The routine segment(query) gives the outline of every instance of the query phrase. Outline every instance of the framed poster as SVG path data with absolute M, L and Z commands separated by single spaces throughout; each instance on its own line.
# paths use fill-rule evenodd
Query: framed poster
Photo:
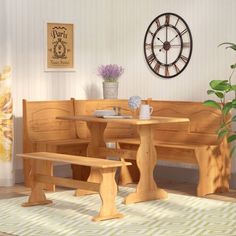
M 46 65 L 46 71 L 74 71 L 74 26 L 73 24 L 65 23 L 46 23 L 46 61 L 45 59 Z

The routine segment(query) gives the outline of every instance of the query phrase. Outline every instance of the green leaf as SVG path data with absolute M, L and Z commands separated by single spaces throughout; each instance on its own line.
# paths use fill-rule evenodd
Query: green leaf
M 210 94 L 214 94 L 218 97 L 220 98 L 224 98 L 225 97 L 224 93 L 215 91 L 213 90 L 207 90 L 207 94 L 210 95 Z
M 228 134 L 228 130 L 227 129 L 223 129 L 218 132 L 218 137 L 221 138 Z
M 233 122 L 235 122 L 236 120 L 236 115 L 232 117 L 231 120 Z
M 229 80 L 212 80 L 210 83 L 210 87 L 215 90 L 222 91 L 229 91 L 231 86 L 230 85 L 228 81 Z
M 230 91 L 231 90 L 232 91 L 236 91 L 236 85 L 231 85 Z
M 235 98 L 232 102 L 232 108 L 236 108 L 236 101 Z
M 233 63 L 230 67 L 232 68 L 230 69 L 235 69 L 236 67 L 236 63 L 234 65 Z
M 230 102 L 226 103 L 223 107 L 222 111 L 224 115 L 227 115 L 232 108 L 233 108 L 232 103 L 233 102 Z
M 233 99 L 232 101 L 232 105 L 236 105 L 236 99 Z
M 224 93 L 220 92 L 215 92 L 216 96 L 220 98 L 224 98 Z
M 207 106 L 213 107 L 218 109 L 221 110 L 221 106 L 216 102 L 212 100 L 206 100 L 208 101 L 204 101 L 203 104 Z
M 230 143 L 234 141 L 235 139 L 236 141 L 236 134 L 234 134 L 232 135 L 227 138 L 227 142 Z
M 232 122 L 231 118 L 230 120 L 229 120 L 226 122 L 221 123 L 220 127 L 218 129 L 217 133 L 222 129 L 228 129 L 229 126 Z
M 219 47 L 223 45 L 234 45 L 234 43 L 226 42 L 222 43 L 217 46 Z
M 236 44 L 228 42 L 224 42 L 226 43 L 220 43 L 222 44 L 218 45 L 218 47 L 224 45 L 228 45 L 230 46 L 226 47 L 226 49 L 230 48 L 234 50 L 236 50 Z
M 227 124 L 226 123 L 222 123 L 219 128 L 219 130 L 225 127 L 226 127 Z M 219 132 L 219 131 L 218 130 L 218 132 Z
M 231 149 L 230 154 L 230 156 L 231 158 L 236 148 L 236 146 L 233 146 Z
M 207 90 L 207 94 L 210 95 L 211 94 L 215 94 L 215 91 L 213 90 Z

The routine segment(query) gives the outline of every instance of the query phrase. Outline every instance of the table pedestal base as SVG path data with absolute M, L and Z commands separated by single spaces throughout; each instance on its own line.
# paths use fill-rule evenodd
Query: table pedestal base
M 168 197 L 168 195 L 166 191 L 162 189 L 158 188 L 156 191 L 148 192 L 150 191 L 140 192 L 142 191 L 132 193 L 125 197 L 124 204 L 129 204 L 139 202 L 154 200 L 160 199 L 164 199 Z

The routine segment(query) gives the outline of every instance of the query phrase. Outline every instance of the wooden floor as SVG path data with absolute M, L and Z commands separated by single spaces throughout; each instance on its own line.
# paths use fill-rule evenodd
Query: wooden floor
M 160 182 L 158 185 L 163 188 L 168 192 L 193 196 L 196 196 L 196 185 L 187 183 L 164 182 L 163 182 Z M 18 184 L 12 187 L 0 187 L 0 199 L 4 199 L 16 197 L 25 196 L 29 195 L 30 191 L 30 189 L 25 187 L 20 184 Z M 205 196 L 205 198 L 219 200 L 223 201 L 236 202 L 236 189 L 231 189 L 229 193 L 224 193 L 212 194 Z M 66 189 L 60 187 L 55 191 L 62 191 Z

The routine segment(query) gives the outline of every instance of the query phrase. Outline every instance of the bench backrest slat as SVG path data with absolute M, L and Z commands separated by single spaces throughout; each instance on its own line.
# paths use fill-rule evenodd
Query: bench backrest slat
M 60 120 L 56 119 L 57 116 L 61 116 L 74 115 L 73 101 L 71 100 L 44 101 L 31 101 L 23 100 L 23 107 L 24 137 L 26 142 L 28 139 L 31 141 L 61 140 L 70 139 L 76 139 L 76 131 L 74 122 L 70 121 Z
M 92 115 L 95 111 L 96 110 L 112 110 L 114 106 L 115 107 L 121 107 L 121 113 L 124 115 L 132 115 L 132 111 L 130 109 L 128 105 L 128 100 L 107 100 L 109 99 L 103 100 L 98 100 L 100 99 L 96 100 L 74 100 L 75 108 L 75 115 Z M 134 126 L 125 124 L 119 124 L 119 127 L 118 125 L 109 123 L 105 131 L 105 138 L 121 138 L 137 136 L 136 128 Z M 81 138 L 88 138 L 90 135 L 89 131 L 85 122 L 77 121 L 76 124 L 78 136 Z
M 28 158 L 32 159 L 48 161 L 62 162 L 64 163 L 75 164 L 79 165 L 88 166 L 96 168 L 103 168 L 120 167 L 123 165 L 131 165 L 131 163 L 127 162 L 118 161 L 103 159 L 81 156 L 70 155 L 54 153 L 44 152 L 34 152 L 36 153 L 31 153 L 17 154 L 18 157 Z
M 217 136 L 216 132 L 220 125 L 221 121 L 221 116 L 220 112 L 216 109 L 206 106 L 201 102 L 195 102 L 173 101 L 159 101 L 153 100 L 149 102 L 153 109 L 153 115 L 158 116 L 182 117 L 186 117 L 190 119 L 190 123 L 162 124 L 156 127 L 155 134 L 155 138 L 161 141 L 193 143 L 201 143 L 208 144 L 217 143 Z

